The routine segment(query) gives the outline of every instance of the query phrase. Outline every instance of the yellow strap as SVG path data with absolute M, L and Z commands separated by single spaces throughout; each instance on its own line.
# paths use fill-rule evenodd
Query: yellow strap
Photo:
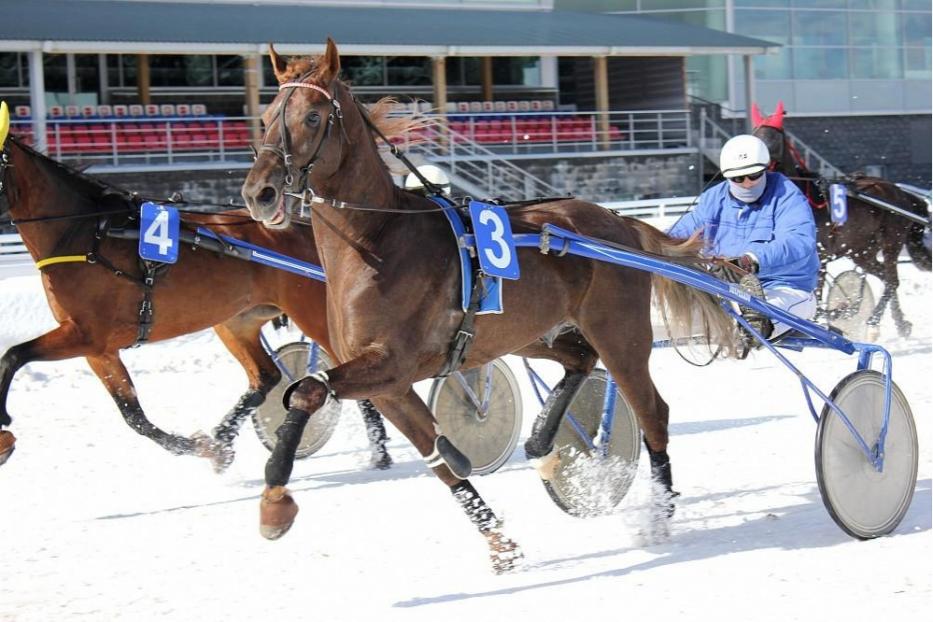
M 52 257 L 41 260 L 36 263 L 36 267 L 40 270 L 47 266 L 62 263 L 69 263 L 86 262 L 87 258 L 86 255 L 73 255 L 71 256 L 64 256 Z

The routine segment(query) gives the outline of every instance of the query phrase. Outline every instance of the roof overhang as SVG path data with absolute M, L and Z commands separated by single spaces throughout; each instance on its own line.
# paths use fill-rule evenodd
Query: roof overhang
M 516 11 L 468 9 L 437 9 L 273 4 L 121 2 L 110 0 L 0 0 L 4 18 L 0 23 L 0 51 L 42 51 L 47 53 L 266 54 L 271 40 L 282 54 L 315 54 L 323 51 L 326 37 L 333 36 L 342 55 L 449 56 L 685 56 L 719 54 L 758 55 L 780 48 L 774 43 L 685 24 L 629 14 L 601 14 L 560 11 Z

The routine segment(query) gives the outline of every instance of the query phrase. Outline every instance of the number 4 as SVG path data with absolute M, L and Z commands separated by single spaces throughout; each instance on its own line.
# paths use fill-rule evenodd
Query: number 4
M 169 213 L 163 210 L 158 213 L 144 233 L 143 240 L 145 243 L 159 246 L 159 255 L 168 255 L 168 251 L 173 245 L 173 241 L 169 235 Z

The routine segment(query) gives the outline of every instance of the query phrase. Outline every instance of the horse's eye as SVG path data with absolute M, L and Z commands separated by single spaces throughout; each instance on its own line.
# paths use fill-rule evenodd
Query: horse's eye
M 314 128 L 318 126 L 320 122 L 320 114 L 316 111 L 312 111 L 305 117 L 305 123 L 310 127 Z

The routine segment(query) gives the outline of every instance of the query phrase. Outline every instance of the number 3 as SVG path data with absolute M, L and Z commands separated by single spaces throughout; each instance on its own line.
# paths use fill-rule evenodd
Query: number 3
M 501 254 L 497 255 L 488 248 L 484 248 L 485 255 L 491 264 L 497 268 L 503 269 L 510 265 L 512 259 L 511 252 L 509 247 L 502 237 L 504 232 L 504 226 L 499 216 L 490 210 L 482 210 L 479 220 L 481 224 L 486 225 L 491 221 L 493 224 L 493 229 L 490 233 L 491 240 L 497 244 L 501 250 Z

